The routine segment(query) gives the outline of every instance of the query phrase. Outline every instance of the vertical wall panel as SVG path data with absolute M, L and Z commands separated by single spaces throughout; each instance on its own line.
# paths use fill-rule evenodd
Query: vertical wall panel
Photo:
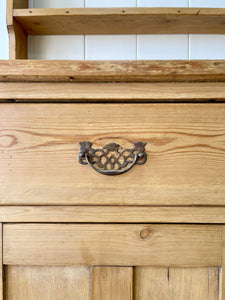
M 154 34 L 150 35 L 138 35 L 137 40 L 137 59 L 189 59 L 189 47 L 188 42 L 189 44 L 188 34 L 178 35 L 167 35 Z M 138 0 L 137 3 L 139 7 L 188 7 L 188 0 Z
M 190 41 L 189 39 L 190 47 L 190 59 L 225 59 L 225 35 L 221 34 L 222 35 L 202 35 L 198 34 L 196 35 L 190 35 Z M 189 0 L 189 6 L 192 7 L 218 7 L 225 8 L 225 0 Z
M 62 8 L 66 7 L 70 8 L 77 7 L 83 7 L 84 5 L 84 0 L 29 0 L 29 7 L 34 8 Z
M 137 0 L 138 6 L 145 7 L 187 7 L 188 5 L 188 0 Z
M 84 60 L 84 36 L 78 35 L 67 35 L 63 36 L 51 35 L 44 36 L 28 36 L 28 57 L 31 59 L 60 59 L 69 59 Z
M 96 36 L 87 35 L 85 38 L 85 59 L 90 60 L 88 59 L 98 60 L 103 59 L 101 60 L 112 59 L 128 59 L 132 60 L 137 58 L 137 42 L 136 35 L 94 35 Z M 136 0 L 118 0 L 114 1 L 110 0 L 85 0 L 85 6 L 88 7 L 136 7 Z
M 88 7 L 135 7 L 136 5 L 136 0 L 86 0 L 85 2 L 85 6 Z
M 188 59 L 189 55 L 188 50 L 188 35 L 184 35 L 182 34 L 178 35 L 172 34 L 171 35 L 165 34 L 158 35 L 158 34 L 153 35 L 138 35 L 137 57 L 139 59 L 154 59 Z
M 84 60 L 84 36 L 75 36 L 49 35 L 47 36 L 29 36 L 28 43 L 28 59 L 65 59 Z M 84 0 L 29 0 L 29 6 L 35 8 L 46 8 L 73 7 L 84 7 Z
M 194 35 L 190 35 L 190 59 L 225 59 L 225 35 L 203 35 L 198 34 Z
M 189 0 L 189 3 L 190 7 L 203 7 L 220 8 L 218 7 L 222 8 L 225 8 L 225 0 Z
M 89 35 L 91 36 L 86 36 L 85 57 L 88 60 L 95 60 L 95 59 L 99 60 L 116 59 L 114 60 L 121 59 L 128 59 L 132 60 L 136 59 L 136 35 Z

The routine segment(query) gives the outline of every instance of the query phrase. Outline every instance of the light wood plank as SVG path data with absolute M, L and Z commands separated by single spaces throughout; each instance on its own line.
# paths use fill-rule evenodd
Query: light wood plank
M 2 60 L 0 63 L 0 81 L 48 81 L 79 82 L 88 81 L 92 82 L 121 81 L 130 82 L 173 81 L 225 81 L 225 60 L 190 60 L 192 61 L 179 60 L 165 61 L 155 60 L 151 61 L 145 60 L 141 61 L 76 61 L 32 60 Z
M 64 299 L 69 300 L 90 300 L 90 275 L 89 268 L 85 267 L 63 266 L 53 266 L 49 267 L 45 266 L 5 266 L 5 300 L 60 300 Z
M 13 12 L 14 4 L 14 0 L 7 0 L 6 3 L 6 21 L 7 25 L 13 25 Z
M 135 278 L 134 282 L 135 288 L 135 299 L 138 300 L 178 300 L 213 300 L 220 299 L 220 271 L 218 267 L 192 268 L 161 268 L 137 267 L 135 270 Z
M 6 2 L 7 6 L 6 11 L 6 18 L 7 26 L 9 37 L 9 58 L 13 60 L 16 59 L 26 59 L 27 57 L 27 34 L 24 30 L 16 21 L 13 17 L 13 9 L 16 8 L 27 8 L 28 6 L 28 0 L 7 0 Z
M 80 225 L 76 224 L 5 224 L 3 234 L 3 263 L 7 265 L 83 265 L 132 266 L 150 265 L 165 266 L 221 266 L 221 226 L 213 225 L 145 225 L 95 224 L 84 224 Z
M 0 126 L 1 130 L 0 145 L 1 156 L 0 165 L 0 203 L 6 205 L 103 205 L 219 205 L 225 205 L 224 195 L 225 191 L 225 146 L 224 142 L 225 130 L 225 104 L 110 104 L 106 105 L 98 104 L 1 104 L 0 117 Z M 93 148 L 100 148 L 111 142 L 115 142 L 128 149 L 133 147 L 133 142 L 138 141 L 146 142 L 147 162 L 143 165 L 134 166 L 132 170 L 122 175 L 113 177 L 100 175 L 88 166 L 81 165 L 77 160 L 80 141 L 89 141 L 94 143 Z
M 133 267 L 92 267 L 92 298 L 90 299 L 97 300 L 125 300 L 123 299 L 129 300 L 133 300 Z
M 221 101 L 225 100 L 225 82 L 194 82 L 196 83 L 191 82 L 147 83 L 58 83 L 50 82 L 46 83 L 42 82 L 37 83 L 19 82 L 0 82 L 0 101 L 4 102 L 8 100 L 18 102 L 63 102 L 119 102 L 123 101 L 132 102 L 193 102 Z
M 7 25 L 13 25 L 13 9 L 24 9 L 28 8 L 28 4 L 29 0 L 7 0 L 6 3 L 6 17 Z
M 143 8 L 140 7 L 136 8 L 73 8 L 65 9 L 61 8 L 49 9 L 14 9 L 14 17 L 25 29 L 28 34 L 40 35 L 47 34 L 123 34 L 166 34 L 170 33 L 177 34 L 189 33 L 208 34 L 221 34 L 225 33 L 224 25 L 225 19 L 225 9 L 203 8 Z
M 120 206 L 113 206 L 108 206 L 1 206 L 0 211 L 0 222 L 37 222 L 41 223 L 48 222 L 55 222 L 59 223 L 72 222 L 86 223 L 91 222 L 104 223 L 108 222 L 109 223 L 209 223 L 216 224 L 221 223 L 225 224 L 225 207 L 192 207 L 170 207 L 164 206 L 160 207 L 148 206 L 123 206 L 122 210 Z
M 13 26 L 14 31 L 12 34 L 10 28 L 9 30 L 9 58 L 12 59 L 26 59 L 27 57 L 27 34 L 19 24 L 15 21 L 14 22 Z

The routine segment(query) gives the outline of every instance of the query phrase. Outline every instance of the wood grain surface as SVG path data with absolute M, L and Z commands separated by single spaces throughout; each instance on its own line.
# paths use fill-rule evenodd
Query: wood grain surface
M 75 61 L 67 60 L 63 61 L 51 60 L 2 60 L 0 63 L 0 81 L 30 81 L 77 82 L 81 82 L 85 81 L 92 82 L 105 82 L 109 81 L 134 82 L 181 81 L 225 81 L 225 60 L 148 60 L 142 60 L 136 61 L 132 60 L 116 61 Z
M 221 8 L 161 8 L 139 7 L 137 8 L 70 8 L 66 9 L 62 8 L 46 9 L 15 9 L 13 12 L 14 17 L 21 25 L 28 34 L 33 35 L 76 34 L 165 34 L 182 34 L 186 33 L 203 34 L 225 34 L 224 26 L 225 18 L 225 9 Z
M 50 82 L 46 83 L 42 82 L 0 82 L 0 102 L 25 102 L 29 103 L 36 102 L 103 102 L 185 102 L 206 102 L 225 101 L 225 82 L 171 82 L 149 83 L 64 83 L 58 83 Z
M 7 0 L 6 3 L 6 18 L 7 28 L 9 36 L 9 58 L 13 60 L 18 59 L 26 59 L 27 57 L 27 34 L 24 30 L 16 21 L 13 16 L 13 9 L 18 9 L 27 8 L 28 6 L 28 0 Z
M 70 300 L 90 300 L 90 272 L 88 267 L 60 266 L 5 266 L 5 285 L 4 292 L 5 300 L 63 300 L 61 299 Z
M 166 206 L 124 206 L 121 209 L 121 206 L 86 206 L 41 206 L 1 206 L 0 213 L 0 222 L 6 222 L 15 223 L 20 222 L 24 223 L 29 222 L 36 222 L 40 223 L 51 222 L 63 223 L 67 222 L 92 223 L 96 222 L 97 223 L 198 223 L 225 224 L 225 207 L 212 207 L 192 206 L 188 207 Z
M 138 267 L 135 270 L 134 287 L 135 285 L 134 295 L 136 300 L 182 300 L 205 300 L 207 299 L 212 300 L 221 299 L 220 287 L 221 273 L 218 267 L 190 268 L 182 268 Z
M 30 104 L 2 104 L 0 112 L 0 150 L 1 154 L 0 167 L 0 204 L 45 205 L 92 205 L 96 204 L 107 205 L 225 205 L 224 195 L 225 191 L 225 151 L 225 104 L 110 104 L 106 105 L 94 104 Z M 88 166 L 80 165 L 77 160 L 79 149 L 78 143 L 82 141 L 91 141 L 94 148 L 101 148 L 109 142 L 115 142 L 126 148 L 132 148 L 132 143 L 136 141 L 146 142 L 147 162 L 143 165 L 134 166 L 132 170 L 119 176 L 104 176 L 94 171 Z
M 129 300 L 133 300 L 133 267 L 101 267 L 97 266 L 92 268 L 92 300 L 125 300 L 123 299 Z
M 91 265 L 124 266 L 221 266 L 221 234 L 222 230 L 221 226 L 213 225 L 157 225 L 139 224 L 135 225 L 123 224 L 23 224 L 4 224 L 3 231 L 3 263 L 6 265 Z

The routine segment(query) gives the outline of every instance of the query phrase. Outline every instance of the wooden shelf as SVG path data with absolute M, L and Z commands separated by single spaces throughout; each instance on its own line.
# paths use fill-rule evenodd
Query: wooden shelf
M 81 8 L 59 9 L 55 8 L 53 9 L 13 9 L 13 16 L 16 21 L 25 31 L 29 35 L 52 35 L 57 34 L 61 35 L 84 34 L 158 34 L 167 33 L 174 34 L 193 33 L 206 34 L 220 34 L 225 33 L 225 9 L 203 8 Z
M 0 81 L 34 81 L 39 82 L 43 81 L 52 82 L 163 82 L 170 82 L 175 81 L 179 82 L 190 81 L 225 81 L 225 60 L 168 60 L 134 61 L 130 60 L 124 61 L 77 61 L 63 60 L 59 61 L 53 60 L 2 60 L 0 63 Z
M 134 8 L 61 8 L 39 9 L 28 8 L 28 0 L 7 0 L 7 24 L 9 35 L 9 39 L 10 59 L 27 59 L 27 35 L 74 35 L 87 34 L 91 35 L 95 34 L 183 34 L 187 33 L 200 34 L 225 34 L 225 8 Z

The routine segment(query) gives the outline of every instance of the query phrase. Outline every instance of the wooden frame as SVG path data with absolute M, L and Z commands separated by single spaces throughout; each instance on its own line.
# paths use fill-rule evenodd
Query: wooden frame
M 7 27 L 9 35 L 9 58 L 12 59 L 16 59 L 18 58 L 23 59 L 27 58 L 27 34 L 22 27 L 18 24 L 14 18 L 13 14 L 13 10 L 16 9 L 27 8 L 28 6 L 28 0 L 7 0 L 6 5 L 7 3 L 6 12 L 6 17 Z
M 139 266 L 154 266 L 157 261 L 157 266 L 220 266 L 222 258 L 222 243 L 221 238 L 222 230 L 222 226 L 218 225 L 198 225 L 132 224 L 41 224 L 4 224 L 3 229 L 3 263 L 7 265 L 78 265 Z M 42 250 L 37 256 L 37 248 Z M 188 252 L 188 256 L 183 254 Z
M 40 103 L 59 102 L 78 103 L 82 102 L 101 103 L 107 103 L 130 102 L 134 103 L 143 102 L 153 102 L 157 103 L 166 102 L 197 102 L 221 102 L 225 101 L 225 82 L 183 82 L 135 83 L 78 83 L 32 82 L 0 82 L 0 102 L 12 102 L 23 103 L 21 102 L 31 103 L 36 102 Z
M 225 207 L 207 206 L 200 207 L 198 206 L 179 206 L 175 207 L 167 206 L 123 206 L 121 210 L 121 206 L 0 206 L 0 222 L 5 223 L 23 223 L 36 222 L 40 223 L 51 222 L 64 223 L 68 222 L 83 223 L 181 223 L 186 224 L 191 223 L 202 224 L 206 223 L 211 224 L 225 224 Z

